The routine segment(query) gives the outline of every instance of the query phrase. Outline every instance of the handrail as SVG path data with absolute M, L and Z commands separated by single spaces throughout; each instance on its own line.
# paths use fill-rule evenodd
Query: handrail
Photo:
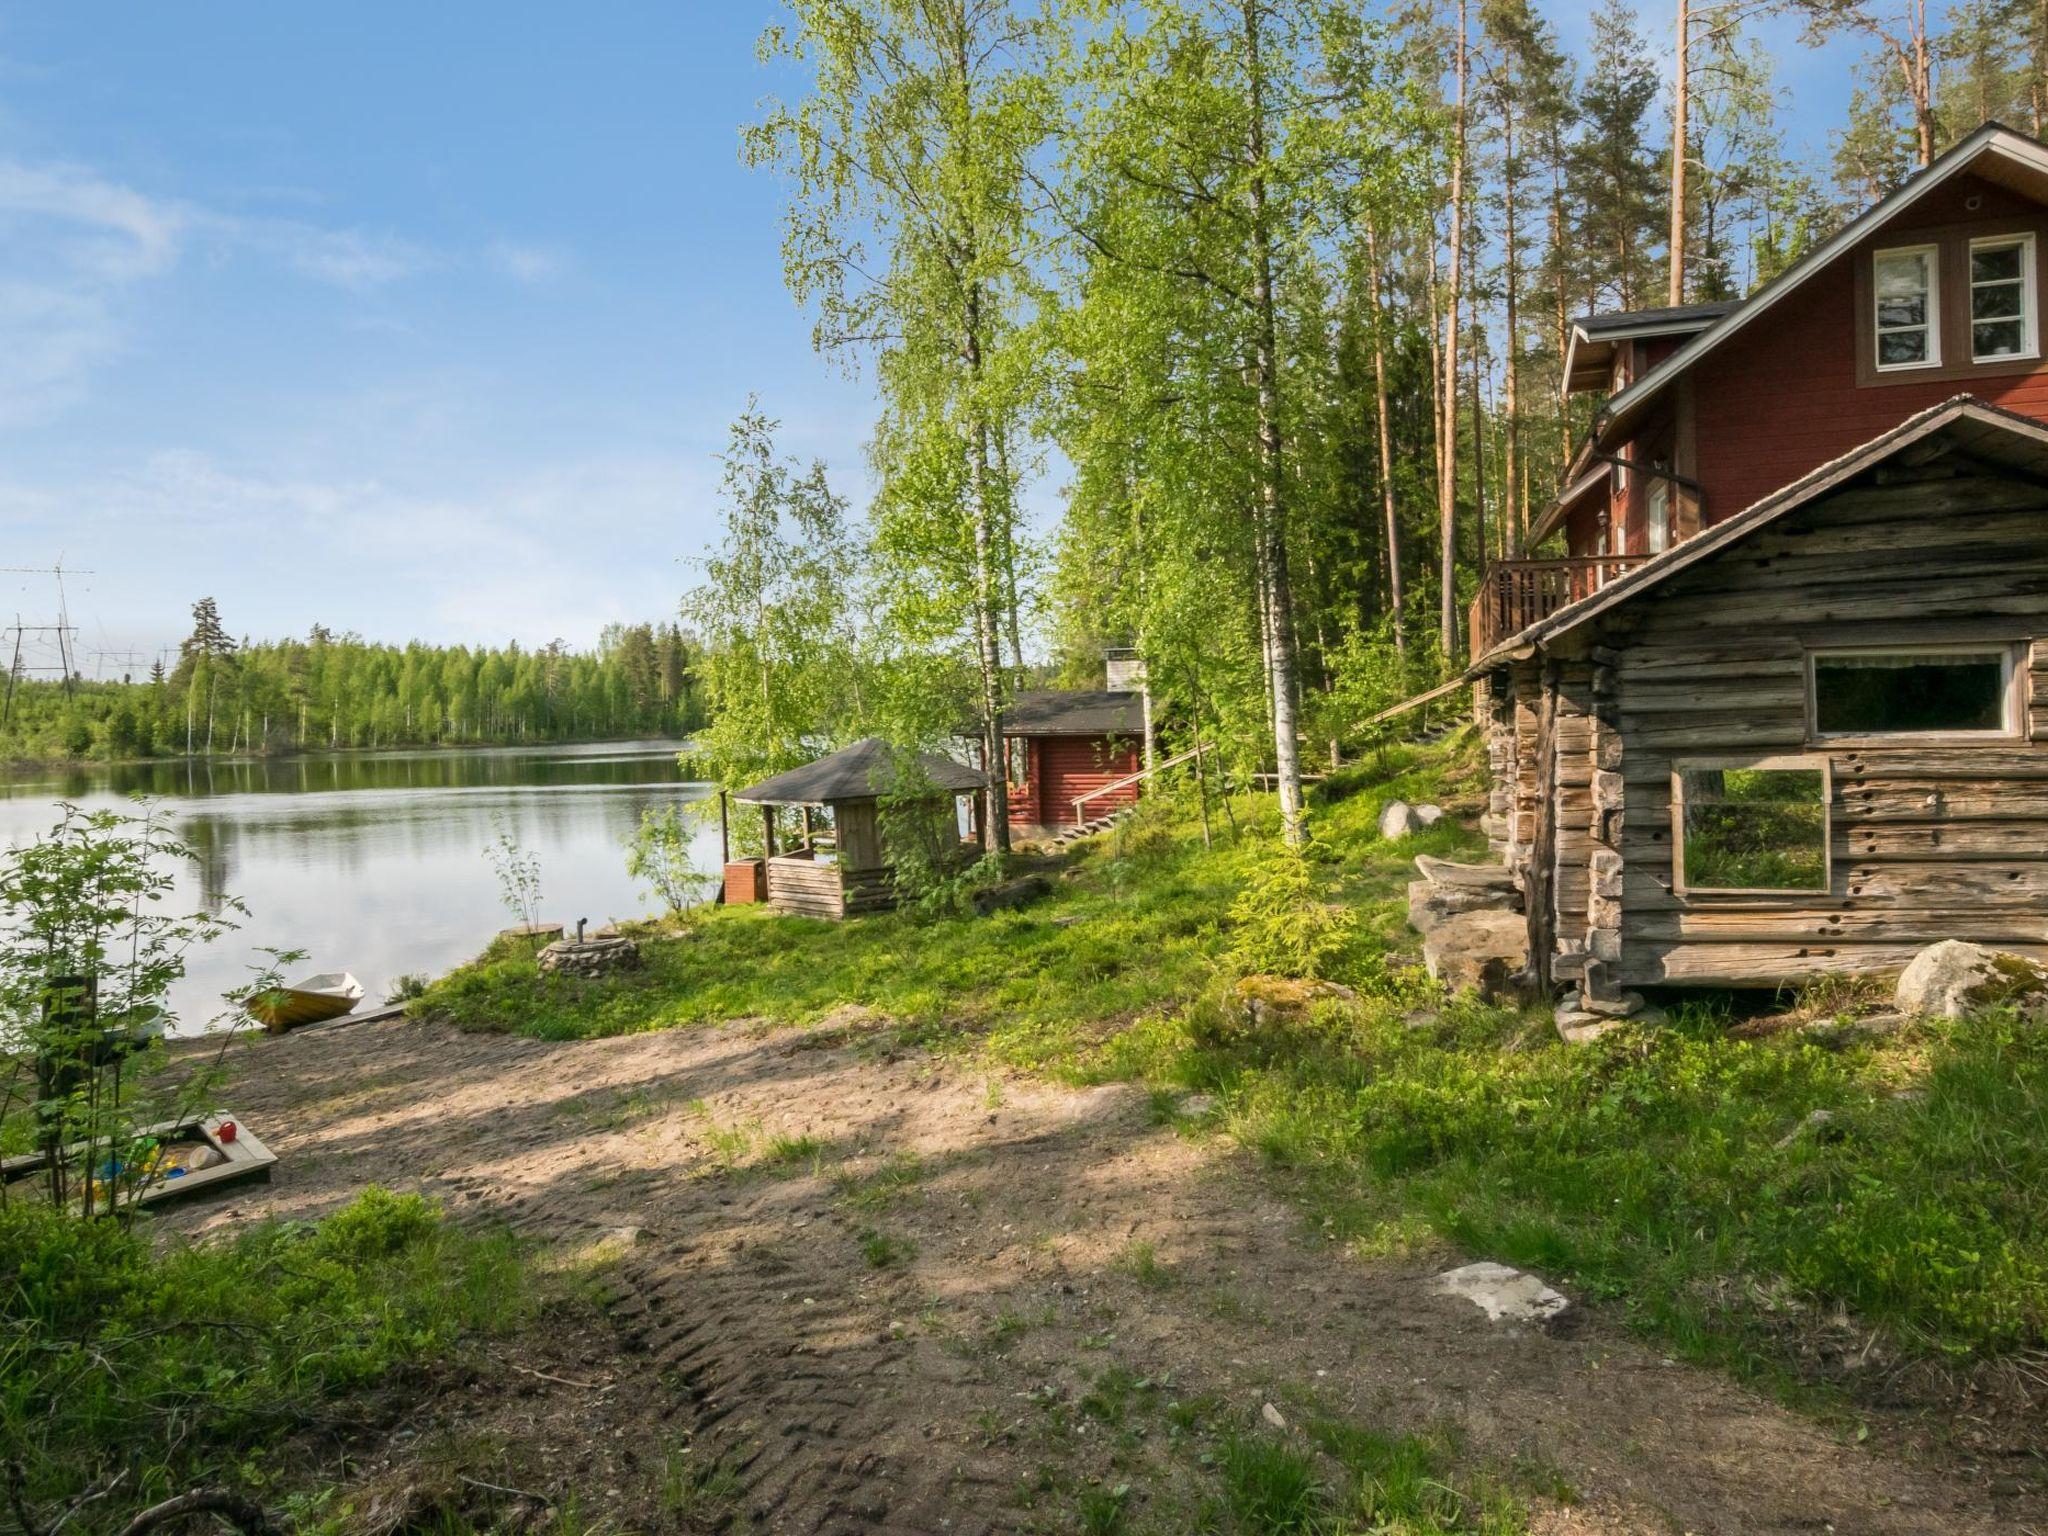
M 1146 769 L 1107 784 L 1072 800 L 1077 823 L 1085 821 L 1081 808 L 1086 802 L 1140 782 L 1160 772 L 1200 756 L 1206 746 L 1198 743 L 1195 747 Z
M 1574 602 L 1593 595 L 1609 581 L 1646 562 L 1651 555 L 1613 555 L 1503 560 L 1492 563 L 1484 572 L 1468 613 L 1468 634 L 1474 659 L 1492 649 L 1495 645 Z

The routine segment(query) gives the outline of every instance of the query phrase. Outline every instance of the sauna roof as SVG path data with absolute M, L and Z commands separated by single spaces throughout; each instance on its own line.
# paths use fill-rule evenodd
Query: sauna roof
M 1004 736 L 1081 736 L 1093 738 L 1142 733 L 1142 695 L 1128 691 L 1038 690 L 1019 692 L 1004 710 Z
M 1504 660 L 1546 645 L 1717 553 L 1797 508 L 1887 461 L 1927 462 L 1951 448 L 1974 458 L 2048 480 L 2048 426 L 1963 393 L 1916 415 L 1757 502 L 1742 512 L 1603 585 L 1596 594 L 1568 605 L 1502 643 L 1467 670 L 1471 677 Z
M 869 737 L 808 764 L 774 776 L 737 792 L 734 798 L 745 803 L 772 805 L 813 805 L 875 799 L 890 792 L 898 779 L 898 751 L 882 737 Z M 983 774 L 942 755 L 923 752 L 915 754 L 916 763 L 938 792 L 957 793 L 983 789 L 986 782 Z

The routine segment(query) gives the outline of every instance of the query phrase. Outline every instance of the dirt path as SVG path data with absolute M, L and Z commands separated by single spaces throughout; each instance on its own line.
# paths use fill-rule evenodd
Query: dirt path
M 2011 1532 L 2048 1521 L 2010 1469 L 1923 1466 L 1854 1446 L 1709 1372 L 1673 1364 L 1594 1314 L 1566 1335 L 1502 1330 L 1466 1302 L 1429 1293 L 1430 1266 L 1363 1262 L 1312 1243 L 1299 1216 L 1218 1140 L 1156 1124 L 1143 1093 L 990 1079 L 890 1045 L 858 1020 L 807 1033 L 726 1027 L 566 1045 L 469 1035 L 397 1020 L 260 1042 L 239 1053 L 229 1102 L 283 1157 L 272 1187 L 174 1218 L 193 1230 L 269 1215 L 317 1215 L 369 1182 L 422 1189 L 560 1244 L 610 1247 L 613 1336 L 564 1334 L 553 1364 L 514 1366 L 518 1383 L 471 1381 L 434 1409 L 439 1429 L 518 1424 L 550 1449 L 540 1474 L 579 1491 L 583 1512 L 743 1515 L 753 1531 L 965 1533 L 1074 1530 L 1079 1504 L 1128 1483 L 1125 1530 L 1188 1531 L 1216 1484 L 1199 1459 L 1207 1428 L 1327 1414 L 1386 1431 L 1450 1435 L 1465 1465 L 1512 1469 L 1523 1488 L 1569 1489 L 1569 1504 L 1537 1496 L 1539 1529 L 1557 1532 Z M 737 1468 L 736 1487 L 708 1477 L 658 1490 L 661 1446 L 690 1446 L 688 1466 Z

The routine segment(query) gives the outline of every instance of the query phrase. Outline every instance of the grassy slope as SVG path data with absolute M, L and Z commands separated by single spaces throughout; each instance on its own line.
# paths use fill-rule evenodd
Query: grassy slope
M 1825 1376 L 1834 1356 L 1979 1358 L 2040 1347 L 2048 1331 L 2048 1032 L 2003 1016 L 1826 1046 L 1799 1030 L 1749 1038 L 1709 1001 L 1683 1008 L 1668 1028 L 1622 1032 L 1590 1048 L 1559 1045 L 1544 1014 L 1443 999 L 1413 968 L 1401 900 L 1414 852 L 1475 853 L 1472 833 L 1449 826 L 1394 848 L 1373 827 L 1381 803 L 1474 788 L 1470 742 L 1433 755 L 1406 751 L 1324 787 L 1316 825 L 1332 856 L 1315 877 L 1359 917 L 1356 936 L 1324 969 L 1359 992 L 1290 1023 L 1249 1028 L 1229 1005 L 1231 903 L 1267 854 L 1269 828 L 1207 850 L 1164 810 L 1085 853 L 1048 901 L 985 921 L 805 923 L 746 909 L 699 914 L 635 978 L 592 984 L 539 979 L 527 955 L 504 947 L 435 986 L 421 1006 L 471 1028 L 514 1028 L 556 1038 L 749 1017 L 801 1024 L 850 1003 L 885 1013 L 927 1043 L 1087 1078 L 1122 1076 L 1218 1094 L 1227 1131 L 1285 1172 L 1327 1235 L 1369 1250 L 1440 1244 L 1526 1266 L 1611 1303 L 1683 1352 L 1759 1372 Z
M 96 1491 L 71 1528 L 89 1532 L 165 1496 L 207 1483 L 227 1484 L 270 1504 L 283 1496 L 295 1519 L 319 1530 L 332 1512 L 302 1490 L 311 1459 L 289 1449 L 300 1434 L 318 1436 L 363 1417 L 366 1394 L 385 1392 L 486 1337 L 503 1335 L 531 1319 L 537 1298 L 509 1237 L 457 1232 L 423 1199 L 372 1189 L 320 1223 L 268 1223 L 225 1243 L 153 1249 L 146 1228 L 83 1222 L 19 1200 L 0 1208 L 0 1439 L 21 1478 L 20 1497 L 49 1519 Z

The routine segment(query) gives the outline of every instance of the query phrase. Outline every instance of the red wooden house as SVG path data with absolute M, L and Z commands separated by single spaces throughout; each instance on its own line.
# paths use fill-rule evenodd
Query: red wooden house
M 1979 130 L 1745 301 L 1590 317 L 1577 324 L 1566 364 L 1568 387 L 1607 395 L 1530 547 L 1562 534 L 1562 557 L 1500 561 L 1486 572 L 1471 612 L 1472 669 L 1496 780 L 1487 829 L 1525 897 L 1531 970 L 1603 988 L 1648 983 L 1771 984 L 1824 972 L 1894 970 L 1929 942 L 1963 938 L 2048 958 L 2048 366 L 2043 344 L 2048 147 L 1993 123 Z
M 1745 301 L 1585 317 L 1575 324 L 1565 365 L 1569 390 L 1607 395 L 1554 500 L 1530 531 L 1530 549 L 1563 532 L 1563 558 L 1498 562 L 1487 574 L 1472 615 L 1473 655 L 1623 571 L 1740 511 L 1927 408 L 1961 392 L 2016 413 L 2048 421 L 2048 373 L 2042 366 L 2040 321 L 2048 224 L 2048 148 L 1994 123 L 1974 134 Z
M 1086 691 L 1044 690 L 1019 693 L 1004 714 L 1005 769 L 1008 783 L 1009 819 L 1013 832 L 1026 837 L 1047 836 L 1098 821 L 1135 802 L 1139 796 L 1144 744 L 1143 694 L 1136 691 Z

